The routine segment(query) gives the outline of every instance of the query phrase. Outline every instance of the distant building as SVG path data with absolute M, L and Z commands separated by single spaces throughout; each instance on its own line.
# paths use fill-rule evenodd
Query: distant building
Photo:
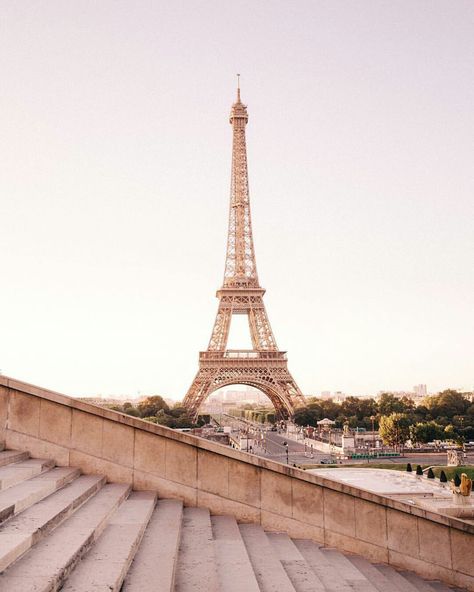
M 426 397 L 427 395 L 427 385 L 425 384 L 418 384 L 420 385 L 415 385 L 413 388 L 414 394 L 418 397 Z
M 340 391 L 330 392 L 332 391 L 322 391 L 319 397 L 316 397 L 323 400 L 332 400 L 337 403 L 340 403 L 344 401 L 347 397 L 347 395 Z
M 207 401 L 214 403 L 232 403 L 239 404 L 243 403 L 266 404 L 270 404 L 268 397 L 263 393 L 257 389 L 250 388 L 246 390 L 229 390 L 217 391 L 213 393 L 208 397 Z
M 340 391 L 336 391 L 335 393 L 334 391 L 333 401 L 336 403 L 342 403 L 347 397 L 347 395 Z

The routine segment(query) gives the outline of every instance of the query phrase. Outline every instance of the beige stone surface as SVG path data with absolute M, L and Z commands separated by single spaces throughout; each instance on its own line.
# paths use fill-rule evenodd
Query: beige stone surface
M 451 529 L 450 536 L 451 534 L 451 542 L 452 564 L 453 569 L 468 575 L 474 578 L 474 543 L 472 535 L 464 533 Z
M 418 558 L 413 557 L 407 553 L 400 553 L 389 549 L 389 563 L 394 566 L 404 569 L 414 571 L 421 577 L 433 580 L 435 579 L 439 579 L 447 583 L 454 584 L 454 575 L 452 570 L 436 564 L 424 561 Z
M 65 406 L 45 400 L 41 400 L 40 409 L 40 424 L 39 437 L 53 443 L 63 446 L 69 447 L 71 438 L 71 426 L 72 410 Z
M 9 397 L 8 428 L 16 431 L 37 437 L 39 434 L 40 412 L 40 407 L 41 399 L 15 391 L 11 391 Z
M 100 417 L 75 409 L 72 410 L 71 447 L 82 452 L 96 456 L 100 456 L 102 449 L 102 440 L 103 424 L 104 420 Z
M 454 586 L 458 586 L 460 588 L 464 588 L 472 592 L 474 592 L 474 577 L 458 572 L 452 571 L 452 578 L 451 582 Z
M 166 440 L 166 478 L 172 481 L 186 485 L 195 488 L 197 485 L 197 448 L 178 442 L 171 440 Z
M 6 447 L 15 450 L 24 450 L 29 452 L 32 458 L 52 459 L 57 466 L 69 466 L 69 462 L 70 452 L 69 448 L 59 446 L 55 444 L 11 430 L 7 430 L 5 437 Z
M 310 539 L 319 543 L 323 543 L 324 539 L 324 530 L 319 527 L 287 517 L 281 515 L 277 513 L 270 512 L 265 510 L 261 510 L 261 524 L 264 529 L 269 531 L 286 532 L 290 537 L 297 538 Z
M 362 540 L 385 548 L 387 544 L 387 525 L 386 508 L 371 502 L 359 499 L 355 499 L 355 522 L 356 526 L 355 533 L 356 537 Z
M 320 527 L 324 527 L 323 488 L 296 479 L 292 479 L 292 502 L 293 518 L 302 522 L 307 522 L 312 525 Z
M 184 504 L 188 506 L 197 506 L 197 489 L 176 483 L 149 473 L 135 470 L 133 473 L 133 489 L 147 491 L 153 490 L 158 492 L 159 498 L 173 498 L 183 500 Z
M 134 468 L 137 470 L 154 474 L 161 477 L 165 477 L 166 471 L 166 441 L 163 437 L 138 430 L 135 431 L 134 456 Z
M 132 427 L 108 420 L 104 420 L 102 440 L 102 457 L 108 460 L 126 467 L 133 467 L 134 437 L 134 430 Z
M 420 559 L 448 568 L 452 568 L 451 555 L 451 541 L 449 529 L 441 525 L 433 523 L 429 521 L 418 518 L 418 533 L 419 539 Z
M 128 467 L 124 467 L 112 462 L 90 455 L 75 450 L 71 450 L 70 455 L 70 465 L 81 469 L 83 473 L 97 475 L 105 475 L 108 482 L 131 484 L 133 481 L 133 470 Z
M 387 509 L 387 526 L 388 546 L 391 550 L 409 555 L 416 558 L 419 557 L 418 522 L 417 517 L 394 510 Z
M 362 555 L 371 561 L 387 563 L 389 554 L 387 547 L 381 547 L 359 539 L 327 530 L 326 529 L 325 534 L 324 544 L 329 547 L 334 547 L 352 553 Z
M 3 440 L 6 427 L 6 422 L 7 418 L 9 395 L 9 390 L 5 387 L 0 385 L 0 440 Z
M 290 518 L 292 517 L 292 487 L 291 478 L 277 473 L 262 471 L 261 476 L 261 506 L 262 510 L 266 510 Z
M 329 530 L 337 533 L 346 535 L 351 537 L 355 537 L 355 498 L 349 495 L 344 494 L 326 489 L 324 489 L 324 524 L 325 530 Z
M 229 493 L 228 497 L 233 500 L 249 505 L 260 508 L 261 496 L 261 485 L 260 470 L 257 466 L 250 465 L 240 461 L 229 459 Z
M 260 523 L 260 509 L 231 500 L 224 498 L 220 496 L 198 490 L 197 493 L 197 505 L 200 507 L 208 508 L 212 514 L 221 515 L 231 515 L 241 522 Z
M 229 459 L 211 452 L 203 450 L 198 450 L 197 459 L 198 457 L 198 480 L 197 485 L 200 490 L 228 498 L 229 496 Z

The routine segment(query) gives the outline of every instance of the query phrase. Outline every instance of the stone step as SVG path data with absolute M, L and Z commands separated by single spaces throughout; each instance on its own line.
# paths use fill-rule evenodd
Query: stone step
M 175 592 L 217 592 L 221 590 L 218 581 L 214 542 L 212 532 L 209 509 L 188 507 L 183 510 L 183 521 L 176 574 Z
M 13 463 L 18 462 L 29 459 L 29 452 L 24 452 L 12 450 L 4 450 L 0 452 L 0 467 Z
M 378 592 L 377 589 L 359 569 L 342 553 L 335 549 L 327 548 L 323 548 L 322 551 L 326 557 L 339 572 L 346 582 L 349 583 L 352 588 L 355 592 Z
M 67 467 L 57 467 L 49 470 L 35 477 L 11 487 L 5 491 L 0 492 L 0 523 L 31 506 L 67 484 L 77 478 L 80 474 L 80 470 Z
M 5 490 L 17 484 L 27 480 L 53 467 L 54 467 L 54 462 L 49 460 L 37 459 L 29 459 L 0 467 L 0 491 Z
M 92 549 L 81 560 L 69 577 L 61 592 L 89 592 L 93 590 L 101 590 L 113 592 L 119 592 L 127 572 L 133 560 L 153 511 L 156 503 L 156 492 L 132 492 L 127 500 L 123 502 L 112 518 Z M 161 576 L 154 569 L 147 576 L 152 580 Z
M 113 514 L 130 492 L 130 486 L 122 484 L 106 484 L 98 492 L 72 515 L 55 529 L 48 537 L 44 538 L 4 573 L 0 577 L 0 592 L 50 592 L 60 590 L 71 572 L 82 557 L 93 545 L 103 531 Z M 76 482 L 84 478 L 80 477 Z
M 347 555 L 347 559 L 353 563 L 358 570 L 366 576 L 366 577 L 379 592 L 400 592 L 400 589 L 379 570 L 365 558 L 355 555 Z
M 430 586 L 437 592 L 464 592 L 460 589 L 455 587 L 450 587 L 442 582 L 438 581 L 430 581 Z
M 296 592 L 294 587 L 283 566 L 279 560 L 269 539 L 261 526 L 254 524 L 241 524 L 239 528 L 243 539 L 255 574 L 259 585 L 262 592 Z
M 310 567 L 290 537 L 285 533 L 266 533 L 276 554 L 283 566 L 296 591 L 297 592 L 325 592 L 325 588 L 322 582 Z
M 334 565 L 331 559 L 322 551 L 318 545 L 309 540 L 303 539 L 298 539 L 294 541 L 296 546 L 308 564 L 321 581 L 328 592 L 354 592 L 353 587 L 345 580 L 338 567 Z
M 29 508 L 7 522 L 0 530 L 0 573 L 6 569 L 23 554 L 44 537 L 103 486 L 105 479 L 100 476 L 80 476 L 72 483 Z
M 159 501 L 145 531 L 142 541 L 124 581 L 122 592 L 174 592 L 175 576 L 183 513 L 183 505 L 181 500 L 164 499 Z
M 400 592 L 417 592 L 416 587 L 399 572 L 391 566 L 383 564 L 377 564 L 375 567 L 393 583 L 399 588 Z
M 229 592 L 260 592 L 256 577 L 237 523 L 234 517 L 228 516 L 214 516 L 210 518 L 215 542 L 215 549 L 220 589 Z
M 436 590 L 430 585 L 429 581 L 423 579 L 415 573 L 403 570 L 399 573 L 407 580 L 420 592 L 433 592 Z

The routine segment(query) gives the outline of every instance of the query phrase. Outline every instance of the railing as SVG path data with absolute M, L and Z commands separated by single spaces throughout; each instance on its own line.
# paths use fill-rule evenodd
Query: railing
M 287 360 L 286 352 L 274 351 L 237 350 L 227 350 L 225 351 L 208 351 L 200 352 L 200 360 L 210 360 L 233 359 L 266 360 Z

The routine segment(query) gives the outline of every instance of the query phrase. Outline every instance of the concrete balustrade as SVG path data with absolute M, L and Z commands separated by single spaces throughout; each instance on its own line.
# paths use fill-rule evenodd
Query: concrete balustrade
M 266 530 L 285 531 L 293 538 L 308 538 L 326 545 L 360 554 L 373 561 L 383 562 L 414 571 L 423 577 L 436 578 L 474 591 L 474 524 L 455 518 L 429 512 L 417 507 L 251 455 L 199 438 L 140 420 L 0 375 L 0 440 L 4 440 L 8 448 L 29 451 L 33 457 L 53 459 L 60 466 L 79 467 L 84 473 L 105 474 L 109 481 L 132 484 L 134 490 L 157 490 L 160 497 L 182 498 L 186 505 L 209 508 L 213 514 L 232 514 L 240 521 L 261 524 Z

